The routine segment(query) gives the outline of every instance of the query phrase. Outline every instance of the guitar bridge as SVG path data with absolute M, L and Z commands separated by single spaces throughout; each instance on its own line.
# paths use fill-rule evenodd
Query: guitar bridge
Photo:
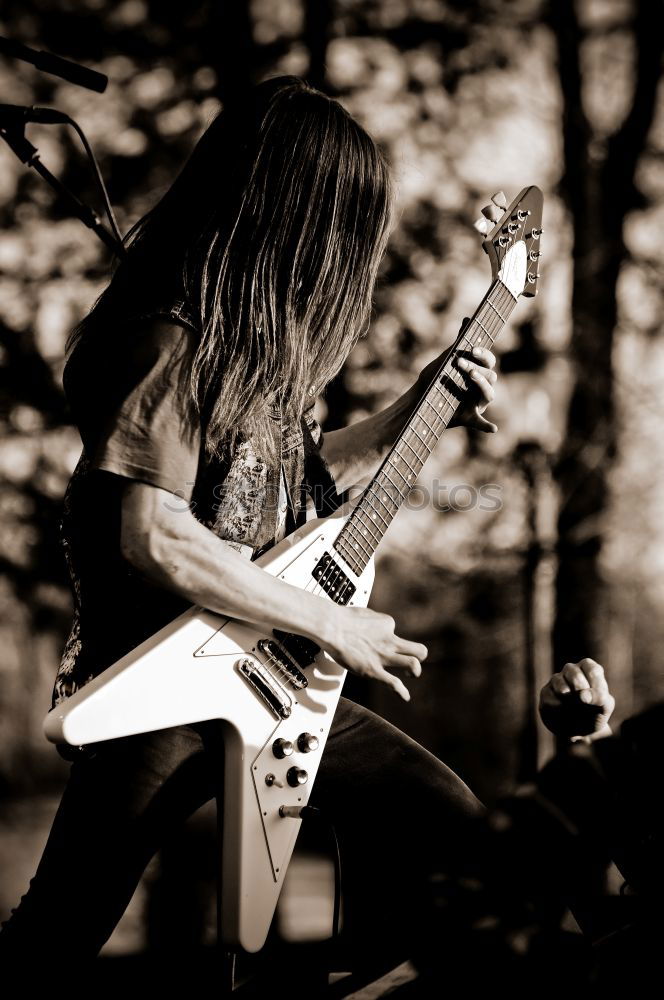
M 292 702 L 288 705 L 271 678 L 265 668 L 249 657 L 245 657 L 237 665 L 239 670 L 253 689 L 267 705 L 277 718 L 286 719 L 290 717 L 292 710 Z

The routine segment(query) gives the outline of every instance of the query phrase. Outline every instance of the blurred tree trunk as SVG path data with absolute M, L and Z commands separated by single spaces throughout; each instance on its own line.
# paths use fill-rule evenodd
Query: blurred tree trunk
M 308 82 L 313 86 L 322 90 L 327 90 L 326 71 L 326 59 L 329 36 L 330 23 L 333 13 L 333 0 L 307 0 L 305 8 L 305 19 L 304 40 L 310 55 L 309 69 L 307 75 Z
M 217 70 L 217 95 L 224 104 L 237 92 L 242 93 L 256 81 L 257 65 L 257 54 L 253 37 L 250 4 L 233 0 L 218 0 L 210 4 L 209 15 L 209 31 L 201 37 L 202 47 L 207 50 L 205 60 Z
M 580 49 L 583 37 L 574 0 L 555 0 L 550 6 L 550 18 L 557 42 L 560 83 L 563 99 L 563 126 L 565 169 L 561 190 L 571 212 L 574 236 L 572 309 L 573 331 L 570 350 L 574 382 L 567 419 L 567 429 L 556 470 L 561 499 L 558 527 L 559 560 L 554 637 L 554 665 L 558 667 L 587 655 L 602 661 L 606 598 L 599 562 L 608 498 L 608 475 L 617 450 L 612 349 L 617 317 L 616 283 L 626 252 L 623 236 L 624 216 L 641 203 L 634 181 L 635 171 L 653 120 L 662 56 L 661 5 L 647 0 L 636 0 L 632 26 L 635 48 L 633 103 L 621 127 L 607 140 L 597 140 L 582 107 Z

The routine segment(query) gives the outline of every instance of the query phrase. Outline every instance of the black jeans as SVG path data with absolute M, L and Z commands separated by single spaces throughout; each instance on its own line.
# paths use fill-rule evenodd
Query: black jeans
M 217 723 L 182 726 L 101 743 L 95 756 L 74 761 L 44 852 L 30 886 L 0 931 L 0 959 L 4 962 L 59 962 L 94 958 L 109 937 L 128 904 L 146 866 L 167 836 L 219 789 L 219 759 L 208 739 Z M 310 803 L 320 806 L 336 826 L 342 850 L 344 887 L 360 889 L 346 921 L 348 932 L 374 937 L 390 932 L 397 919 L 399 935 L 416 923 L 419 896 L 428 874 L 454 865 L 468 847 L 467 828 L 485 809 L 461 779 L 436 757 L 380 717 L 343 697 L 337 709 Z

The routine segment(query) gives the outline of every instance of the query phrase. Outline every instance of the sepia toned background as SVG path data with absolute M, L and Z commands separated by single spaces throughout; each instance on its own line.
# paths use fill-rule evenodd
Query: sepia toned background
M 664 340 L 660 335 L 664 239 L 664 110 L 660 5 L 642 0 L 468 0 L 254 0 L 250 3 L 65 0 L 4 0 L 0 34 L 93 66 L 111 78 L 105 95 L 89 93 L 19 63 L 0 59 L 0 100 L 6 103 L 52 105 L 75 117 L 94 146 L 123 232 L 160 197 L 230 89 L 272 75 L 294 72 L 339 98 L 387 150 L 397 182 L 399 221 L 381 270 L 371 328 L 318 406 L 323 425 L 332 429 L 386 406 L 413 381 L 422 366 L 449 344 L 488 286 L 491 271 L 472 223 L 492 193 L 502 188 L 510 201 L 526 185 L 538 184 L 546 195 L 540 290 L 536 300 L 522 299 L 497 346 L 500 378 L 490 416 L 500 427 L 497 435 L 449 430 L 420 477 L 427 499 L 401 511 L 380 552 L 372 607 L 394 614 L 400 634 L 426 642 L 430 656 L 408 706 L 384 689 L 355 684 L 348 689 L 453 766 L 488 803 L 529 778 L 552 748 L 536 721 L 536 693 L 554 666 L 588 655 L 606 665 L 620 719 L 664 697 L 661 647 L 664 639 Z M 0 906 L 4 918 L 33 873 L 68 769 L 40 732 L 70 614 L 70 601 L 58 533 L 61 499 L 81 447 L 61 393 L 65 338 L 108 281 L 110 255 L 43 183 L 0 145 L 0 851 L 3 863 Z M 61 127 L 31 125 L 27 129 L 45 164 L 82 198 L 99 208 L 96 189 L 76 136 Z M 134 907 L 113 947 L 130 951 L 145 940 L 144 907 Z M 481 503 L 487 486 L 499 502 Z M 205 866 L 190 879 L 210 879 Z

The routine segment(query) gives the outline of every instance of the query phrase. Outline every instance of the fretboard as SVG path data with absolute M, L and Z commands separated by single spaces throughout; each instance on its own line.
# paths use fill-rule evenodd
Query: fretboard
M 468 389 L 462 373 L 454 362 L 460 353 L 471 351 L 476 347 L 491 347 L 512 312 L 517 300 L 498 278 L 492 285 L 472 318 L 447 355 L 435 377 L 412 413 L 374 478 L 365 490 L 333 546 L 358 576 L 364 570 L 393 519 L 413 487 L 420 471 L 466 396 Z

